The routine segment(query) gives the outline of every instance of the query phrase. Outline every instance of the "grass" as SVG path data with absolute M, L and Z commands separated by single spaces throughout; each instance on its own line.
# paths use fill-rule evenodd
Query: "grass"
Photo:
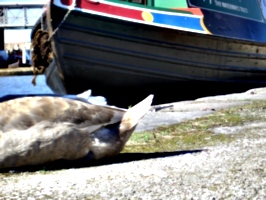
M 235 135 L 225 134 L 213 134 L 212 130 L 214 127 L 229 126 L 235 126 L 254 121 L 258 121 L 265 120 L 264 113 L 266 110 L 266 101 L 255 101 L 251 103 L 243 106 L 234 107 L 227 109 L 218 111 L 210 115 L 196 119 L 186 121 L 173 125 L 158 128 L 154 130 L 150 131 L 140 132 L 136 132 L 132 135 L 123 152 L 141 152 L 145 153 L 152 152 L 161 152 L 170 151 L 185 150 L 200 149 L 208 146 L 212 146 L 224 143 L 228 143 L 236 139 Z

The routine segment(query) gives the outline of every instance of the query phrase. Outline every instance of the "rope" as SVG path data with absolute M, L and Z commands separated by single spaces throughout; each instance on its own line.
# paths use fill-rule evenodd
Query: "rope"
M 38 29 L 40 30 L 37 30 L 32 40 L 31 46 L 32 48 L 32 61 L 34 77 L 31 84 L 36 85 L 36 79 L 38 74 L 40 73 L 44 73 L 45 69 L 48 67 L 51 62 L 53 58 L 52 48 L 51 45 L 50 41 L 47 40 L 49 36 L 48 32 L 44 30 Z
M 47 5 L 43 6 L 43 11 L 42 12 L 40 22 L 41 20 L 41 30 L 44 30 L 44 27 L 43 16 L 45 12 L 46 6 Z
M 76 0 L 72 0 L 72 3 L 70 7 L 69 8 L 68 12 L 66 13 L 64 17 L 60 23 L 50 36 L 48 39 L 49 42 L 51 39 L 55 34 L 58 30 L 59 28 L 65 21 L 71 12 L 73 9 L 74 11 L 74 9 L 76 5 Z
M 43 13 L 45 12 L 42 13 L 41 20 L 41 29 L 40 29 L 36 32 L 32 42 L 33 51 L 32 54 L 33 70 L 34 76 L 32 80 L 32 84 L 36 86 L 36 79 L 38 74 L 42 74 L 49 65 L 53 58 L 53 54 L 52 52 L 50 40 L 55 34 L 58 30 L 61 25 L 62 25 L 76 5 L 76 0 L 72 0 L 72 3 L 64 17 L 56 29 L 54 30 L 50 36 L 49 36 L 48 32 L 44 30 Z

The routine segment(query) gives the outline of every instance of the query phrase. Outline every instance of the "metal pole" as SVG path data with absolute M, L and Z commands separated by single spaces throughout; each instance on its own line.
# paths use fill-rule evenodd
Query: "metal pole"
M 4 28 L 0 28 L 0 50 L 4 50 Z
M 27 16 L 27 8 L 25 7 L 23 7 L 24 13 L 24 27 L 26 27 L 28 23 Z

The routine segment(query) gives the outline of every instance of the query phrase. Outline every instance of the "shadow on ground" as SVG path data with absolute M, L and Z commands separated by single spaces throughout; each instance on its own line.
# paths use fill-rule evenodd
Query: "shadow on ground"
M 109 105 L 114 105 L 118 107 L 127 108 L 130 106 L 134 105 L 149 95 L 154 93 L 153 105 L 157 105 L 175 102 L 181 101 L 192 100 L 204 97 L 212 96 L 246 92 L 247 90 L 255 88 L 262 87 L 262 85 L 252 84 L 230 83 L 221 83 L 207 82 L 203 83 L 199 82 L 180 83 L 174 84 L 172 83 L 159 85 L 156 87 L 152 86 L 148 86 L 141 88 L 131 88 L 127 87 L 123 89 L 123 88 L 114 91 L 113 89 L 104 87 L 102 88 L 92 88 L 92 95 L 97 96 L 103 96 L 106 98 Z M 85 88 L 79 92 L 83 92 L 87 89 Z M 132 92 L 136 90 L 138 92 Z M 82 86 L 82 84 L 77 85 Z M 83 85 L 86 85 L 85 82 Z
M 77 160 L 73 161 L 63 160 L 59 160 L 44 164 L 40 165 L 27 166 L 15 168 L 12 168 L 0 169 L 0 173 L 5 173 L 12 172 L 10 173 L 30 172 L 41 171 L 39 170 L 49 171 L 66 169 L 75 168 L 81 168 L 97 166 L 108 165 L 113 164 L 130 162 L 135 161 L 159 158 L 189 154 L 198 153 L 204 151 L 204 149 L 199 149 L 201 150 L 194 150 L 180 151 L 168 152 L 146 153 L 122 153 L 116 156 L 111 158 L 107 158 L 99 160 L 86 160 L 86 158 L 84 158 Z

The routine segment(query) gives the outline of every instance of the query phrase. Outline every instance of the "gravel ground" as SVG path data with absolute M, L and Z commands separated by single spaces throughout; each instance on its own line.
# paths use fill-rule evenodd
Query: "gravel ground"
M 247 135 L 246 129 L 232 129 L 231 134 L 237 134 L 239 139 L 228 145 L 207 148 L 200 152 L 179 154 L 162 158 L 151 159 L 115 164 L 77 169 L 72 169 L 48 172 L 42 172 L 14 174 L 8 176 L 4 175 L 0 175 L 0 199 L 146 199 L 242 199 L 266 199 L 266 153 L 265 149 L 266 143 L 266 128 L 264 123 L 256 123 L 251 129 Z
M 115 162 L 94 167 L 73 168 L 64 170 L 46 171 L 0 174 L 0 199 L 98 199 L 142 199 L 146 200 L 169 199 L 212 199 L 232 199 L 236 200 L 249 199 L 266 199 L 266 123 L 263 121 L 255 122 L 235 127 L 218 127 L 212 130 L 216 134 L 230 134 L 237 139 L 228 144 L 207 148 L 197 151 L 183 152 L 178 150 L 170 155 L 166 153 L 160 158 L 151 153 L 145 155 L 145 159 L 133 159 L 119 163 Z M 245 114 L 257 114 L 264 116 L 264 109 L 259 112 Z M 129 158 L 132 154 L 126 154 Z

